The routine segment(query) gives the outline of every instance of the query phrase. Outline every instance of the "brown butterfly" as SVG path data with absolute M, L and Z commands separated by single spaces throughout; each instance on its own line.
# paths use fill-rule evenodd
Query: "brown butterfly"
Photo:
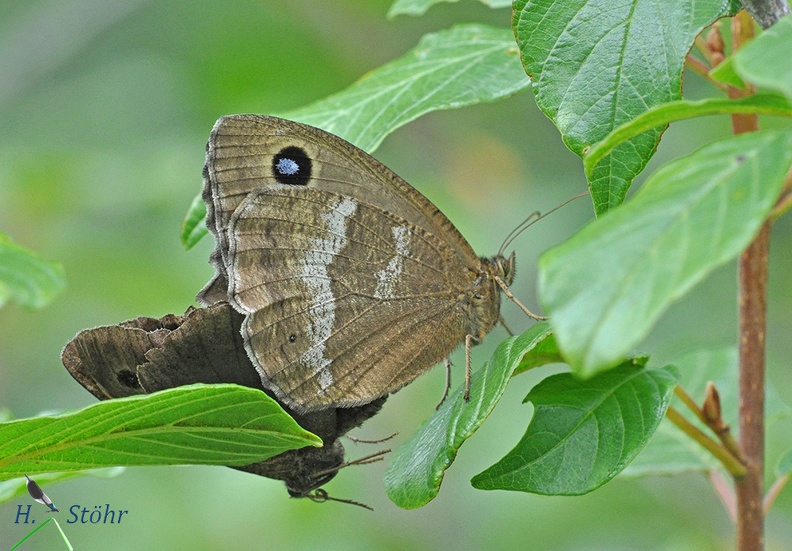
M 76 380 L 100 400 L 148 393 L 193 383 L 234 383 L 268 392 L 244 351 L 240 330 L 242 317 L 226 303 L 219 303 L 208 308 L 192 309 L 182 316 L 169 315 L 159 319 L 142 317 L 119 324 L 81 331 L 64 349 L 62 355 L 63 364 Z M 288 451 L 261 462 L 234 468 L 271 478 L 283 480 L 292 497 L 308 497 L 320 500 L 331 499 L 319 487 L 333 478 L 344 462 L 344 448 L 339 438 L 378 412 L 385 401 L 384 397 L 371 403 L 352 409 L 329 409 L 301 415 L 286 409 L 302 427 L 321 437 L 324 443 L 322 449 L 311 446 Z
M 310 126 L 269 116 L 238 115 L 219 118 L 208 140 L 203 197 L 207 205 L 207 224 L 218 242 L 211 260 L 218 272 L 197 298 L 205 305 L 227 300 L 245 317 L 241 330 L 246 350 L 266 386 L 297 412 L 363 405 L 402 387 L 444 359 L 462 342 L 469 346 L 482 340 L 499 320 L 500 290 L 507 292 L 514 276 L 514 256 L 478 257 L 456 228 L 428 199 L 367 153 L 338 137 Z

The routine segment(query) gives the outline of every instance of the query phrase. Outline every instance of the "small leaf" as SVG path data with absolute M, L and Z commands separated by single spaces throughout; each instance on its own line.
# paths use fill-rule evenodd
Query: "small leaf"
M 680 370 L 680 386 L 700 405 L 704 397 L 707 382 L 712 381 L 719 392 L 723 417 L 735 436 L 738 432 L 738 355 L 735 348 L 703 350 L 688 354 L 672 361 Z M 665 419 L 645 450 L 624 471 L 623 476 L 672 475 L 688 472 L 707 472 L 715 468 L 722 468 L 721 464 L 708 452 L 669 421 Z M 774 422 L 790 415 L 790 409 L 782 400 L 772 383 L 768 380 L 765 403 L 766 425 L 770 426 Z M 713 435 L 675 395 L 672 405 L 691 422 L 708 434 Z
M 792 16 L 786 16 L 764 31 L 752 41 L 741 48 L 732 56 L 733 70 L 744 79 L 754 84 L 760 89 L 768 90 L 782 94 L 792 102 L 792 56 L 789 55 L 792 50 Z
M 670 476 L 693 472 L 707 472 L 719 466 L 719 461 L 688 436 L 666 419 L 662 421 L 646 447 L 623 471 L 620 476 L 632 478 L 648 476 Z
M 65 280 L 62 266 L 58 263 L 44 260 L 31 251 L 14 243 L 6 234 L 0 233 L 0 308 L 10 299 L 23 306 L 30 308 L 40 308 L 46 305 L 65 288 Z
M 557 126 L 567 147 L 580 156 L 587 148 L 603 139 L 610 131 L 655 105 L 680 99 L 684 59 L 697 35 L 716 19 L 740 9 L 738 3 L 718 0 L 660 3 L 650 0 L 633 0 L 617 3 L 576 0 L 561 2 L 550 0 L 515 0 L 512 23 L 526 71 L 533 79 L 533 90 L 539 107 Z M 615 148 L 590 174 L 589 183 L 595 211 L 600 214 L 622 203 L 633 179 L 642 171 L 656 150 L 662 129 L 652 129 Z
M 715 268 L 736 257 L 751 241 L 775 203 L 792 160 L 792 132 L 762 132 L 741 135 L 708 145 L 689 156 L 670 163 L 656 172 L 628 204 L 591 223 L 565 243 L 543 254 L 540 260 L 539 284 L 540 296 L 562 353 L 574 370 L 583 375 L 590 375 L 619 363 L 626 353 L 641 341 L 668 306 L 683 295 Z
M 422 15 L 433 5 L 443 2 L 454 3 L 460 0 L 396 0 L 392 5 L 387 14 L 387 18 L 393 18 L 398 15 L 407 15 L 418 16 Z M 513 0 L 478 0 L 483 4 L 491 8 L 502 8 L 511 6 Z
M 612 479 L 644 448 L 665 414 L 678 378 L 673 368 L 649 369 L 635 366 L 631 363 L 584 381 L 569 373 L 563 373 L 546 378 L 530 391 L 525 400 L 534 404 L 534 414 L 526 433 L 516 447 L 497 463 L 472 479 L 473 487 L 486 490 L 499 489 L 553 495 L 578 495 L 590 492 Z
M 184 248 L 188 250 L 195 246 L 208 232 L 207 228 L 204 222 L 206 217 L 206 207 L 201 195 L 199 193 L 193 200 L 183 220 L 180 233 L 180 240 Z
M 787 476 L 792 470 L 792 449 L 785 452 L 780 459 L 776 468 L 776 473 L 778 477 Z
M 78 411 L 59 415 L 0 423 L 0 481 L 20 477 L 26 473 L 62 472 L 118 465 L 130 466 L 187 464 L 242 465 L 264 460 L 288 450 L 322 443 L 319 438 L 303 429 L 274 401 L 261 391 L 235 385 L 204 385 L 196 384 L 145 395 L 104 401 Z
M 714 80 L 734 87 L 745 91 L 748 87 L 747 83 L 734 71 L 733 57 L 728 57 L 708 72 L 708 75 Z
M 530 82 L 520 65 L 514 38 L 508 30 L 473 24 L 467 24 L 424 36 L 415 48 L 403 56 L 372 71 L 343 91 L 305 107 L 281 116 L 316 126 L 341 137 L 369 152 L 375 150 L 386 136 L 401 126 L 431 111 L 457 108 L 507 97 L 530 86 Z
M 437 412 L 421 426 L 395 454 L 385 474 L 385 489 L 390 499 L 398 506 L 407 509 L 418 508 L 428 503 L 437 495 L 446 469 L 451 465 L 461 444 L 474 433 L 499 401 L 512 374 L 518 366 L 538 366 L 543 361 L 548 363 L 560 361 L 560 357 L 551 353 L 548 347 L 542 345 L 551 337 L 546 323 L 538 323 L 520 336 L 509 338 L 499 345 L 488 364 L 471 375 L 471 397 L 469 403 L 464 400 L 462 386 L 449 395 Z M 540 359 L 532 359 L 532 351 L 540 348 Z

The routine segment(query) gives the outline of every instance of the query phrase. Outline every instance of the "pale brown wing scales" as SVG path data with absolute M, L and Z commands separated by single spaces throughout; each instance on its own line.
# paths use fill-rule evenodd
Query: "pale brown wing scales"
M 272 383 L 281 398 L 300 409 L 317 409 L 331 404 L 348 405 L 361 404 L 400 388 L 443 358 L 465 335 L 458 304 L 468 270 L 460 263 L 454 251 L 435 236 L 378 207 L 328 191 L 274 185 L 251 193 L 235 212 L 230 222 L 229 265 L 229 296 L 236 309 L 249 315 L 242 329 L 248 351 L 264 378 Z M 413 331 L 427 330 L 427 340 L 405 338 Z M 422 323 L 442 327 L 421 328 Z
M 354 316 L 343 326 L 333 330 L 325 339 L 314 343 L 312 328 L 315 312 L 309 309 L 287 314 L 276 323 L 267 323 L 268 315 L 283 315 L 282 303 L 251 314 L 243 325 L 242 332 L 251 350 L 266 368 L 267 386 L 275 386 L 281 399 L 296 408 L 315 409 L 331 404 L 341 407 L 363 404 L 383 394 L 394 392 L 442 360 L 464 338 L 464 334 L 457 334 L 461 315 L 447 302 L 422 310 L 408 309 L 394 301 L 379 303 L 350 294 L 336 301 L 335 308 L 346 315 L 358 308 L 364 311 Z M 446 341 L 437 338 L 445 335 Z M 326 373 L 317 368 L 327 368 Z

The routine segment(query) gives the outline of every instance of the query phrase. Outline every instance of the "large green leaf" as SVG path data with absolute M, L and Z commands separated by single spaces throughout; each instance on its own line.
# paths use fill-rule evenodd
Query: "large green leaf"
M 458 2 L 460 0 L 395 0 L 388 12 L 387 17 L 392 18 L 398 15 L 407 15 L 418 16 L 422 15 L 432 6 L 436 4 L 445 2 L 452 3 Z M 511 6 L 513 0 L 478 0 L 482 3 L 492 8 L 502 8 Z
M 0 308 L 10 299 L 23 306 L 31 308 L 40 308 L 46 305 L 65 288 L 65 280 L 61 264 L 42 259 L 31 251 L 13 242 L 6 234 L 0 233 Z
M 341 137 L 369 152 L 375 150 L 386 136 L 401 126 L 431 111 L 456 108 L 504 98 L 528 87 L 530 82 L 520 65 L 514 38 L 509 31 L 477 24 L 464 24 L 439 32 L 425 35 L 414 49 L 404 55 L 372 71 L 343 91 L 305 107 L 287 113 L 280 116 L 316 126 Z
M 195 384 L 146 395 L 103 401 L 76 412 L 0 423 L 0 480 L 22 477 L 24 473 L 62 472 L 118 465 L 129 466 L 187 464 L 240 465 L 261 461 L 290 449 L 322 444 L 319 438 L 303 429 L 274 401 L 261 391 L 230 384 L 210 385 Z
M 608 372 L 583 381 L 569 372 L 548 377 L 533 388 L 524 401 L 534 404 L 534 414 L 526 433 L 516 447 L 497 463 L 472 479 L 473 487 L 490 490 L 497 489 L 552 495 L 579 495 L 592 491 L 612 479 L 644 448 L 664 416 L 677 380 L 674 368 L 648 369 L 634 365 L 630 362 Z
M 560 349 L 575 371 L 586 376 L 615 365 L 643 339 L 666 308 L 714 269 L 738 255 L 753 238 L 775 203 L 792 160 L 792 132 L 764 132 L 742 135 L 711 144 L 658 170 L 629 203 L 590 224 L 566 242 L 542 255 L 540 259 L 539 284 L 540 298 L 549 316 Z
M 513 27 L 526 71 L 532 77 L 537 104 L 558 127 L 567 146 L 581 157 L 588 147 L 600 141 L 612 130 L 655 105 L 677 100 L 681 95 L 681 80 L 685 57 L 696 35 L 717 18 L 733 12 L 739 5 L 722 0 L 694 0 L 659 3 L 653 0 L 630 0 L 618 3 L 606 0 L 572 0 L 561 2 L 550 0 L 516 0 L 514 4 Z M 641 172 L 656 149 L 662 129 L 652 129 L 617 147 L 596 168 L 588 180 L 596 212 L 602 213 L 622 203 L 634 177 Z
M 395 454 L 385 474 L 385 486 L 388 496 L 399 507 L 411 509 L 425 505 L 437 495 L 446 469 L 450 466 L 463 442 L 473 434 L 490 413 L 500 399 L 510 378 L 514 372 L 561 360 L 554 346 L 547 324 L 539 322 L 522 335 L 510 338 L 499 345 L 488 364 L 471 375 L 470 402 L 464 400 L 462 386 L 449 395 L 442 405 Z
M 738 355 L 734 347 L 699 351 L 681 357 L 671 362 L 680 369 L 680 386 L 699 404 L 703 402 L 707 382 L 713 382 L 719 393 L 723 418 L 730 425 L 732 434 L 738 434 Z M 657 432 L 645 449 L 624 471 L 623 476 L 670 475 L 693 471 L 705 472 L 715 468 L 722 468 L 720 462 L 697 443 L 666 419 L 661 424 Z M 790 409 L 782 400 L 770 381 L 768 381 L 765 404 L 766 426 L 790 414 Z M 715 437 L 682 402 L 675 396 L 671 404 L 692 423 L 711 436 Z

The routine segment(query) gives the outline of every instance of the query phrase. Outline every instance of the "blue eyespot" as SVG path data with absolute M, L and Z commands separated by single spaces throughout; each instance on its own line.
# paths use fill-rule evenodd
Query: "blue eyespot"
M 271 169 L 272 177 L 278 182 L 282 184 L 293 185 L 307 185 L 311 179 L 312 173 L 312 161 L 304 149 L 297 146 L 289 146 L 282 149 L 273 157 Z
M 281 175 L 293 176 L 299 172 L 299 164 L 292 159 L 286 158 L 281 158 L 278 162 L 276 169 Z

